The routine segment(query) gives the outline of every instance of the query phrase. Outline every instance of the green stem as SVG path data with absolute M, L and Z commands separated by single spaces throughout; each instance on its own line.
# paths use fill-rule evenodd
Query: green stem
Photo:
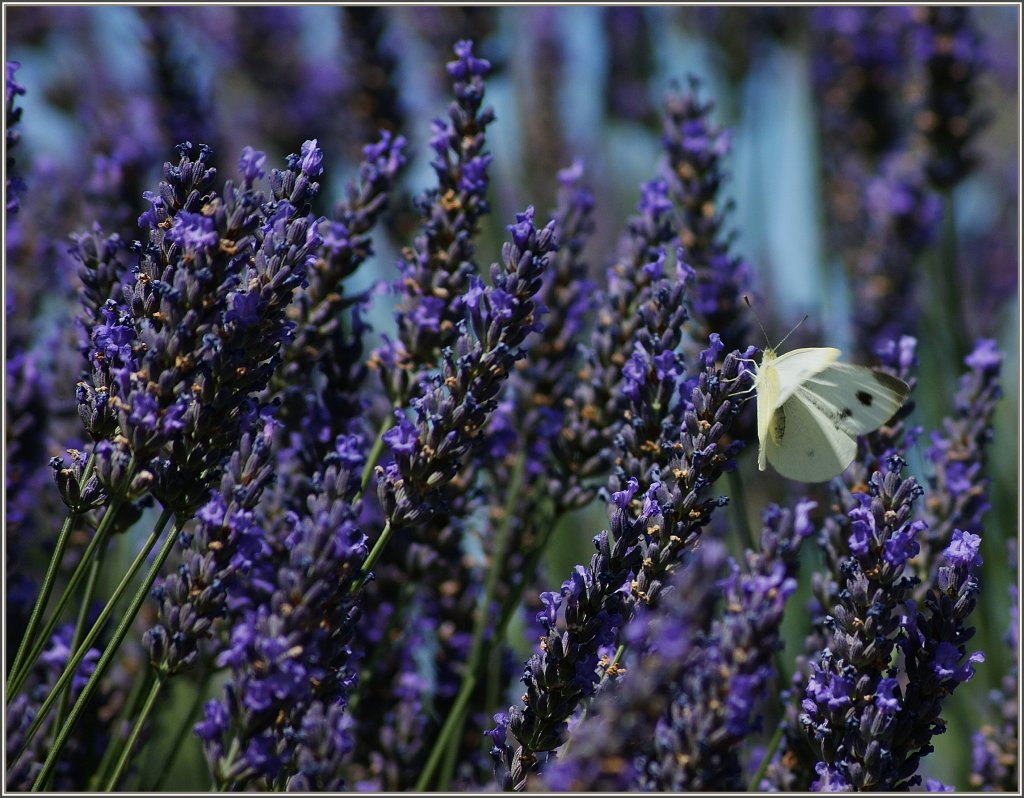
M 171 514 L 170 510 L 165 510 L 160 517 L 155 528 L 95 622 L 82 644 L 72 655 L 66 667 L 37 713 L 27 733 L 23 748 L 27 747 L 63 690 L 69 686 L 74 674 L 90 648 L 97 638 L 140 569 L 157 541 Z M 87 686 L 93 683 L 93 679 L 100 670 L 98 666 Z M 76 709 L 82 702 L 81 695 L 75 705 Z M 37 779 L 36 784 L 40 786 L 46 782 Z M 71 717 L 76 718 L 74 708 Z
M 757 771 L 749 783 L 748 788 L 748 792 L 760 792 L 759 785 L 765 774 L 770 763 L 774 757 L 782 738 L 783 730 L 783 724 L 781 721 L 777 726 L 775 731 L 767 746 Z
M 77 651 L 81 643 L 88 617 L 89 610 L 108 547 L 102 544 L 92 564 L 85 590 L 84 596 L 82 597 L 69 651 Z M 70 691 L 64 691 L 61 697 L 54 726 L 55 730 L 61 727 L 66 717 L 70 698 Z M 52 778 L 51 783 L 46 786 L 47 791 L 52 789 Z
M 163 763 L 160 770 L 148 791 L 161 791 L 165 781 L 182 747 L 185 737 L 191 729 L 193 720 L 201 706 L 206 695 L 208 682 L 214 671 L 208 668 L 195 686 L 193 701 L 187 713 L 181 721 L 168 749 L 168 754 L 163 757 Z
M 475 620 L 470 655 L 467 662 L 466 673 L 474 675 L 474 684 L 485 646 L 484 639 L 491 606 L 494 600 L 510 547 L 513 515 L 516 503 L 521 500 L 520 492 L 525 471 L 526 451 L 522 448 L 516 458 L 502 511 L 501 524 L 498 531 L 495 549 L 485 583 L 483 601 Z M 465 719 L 463 712 L 452 725 L 451 741 L 440 735 L 435 742 L 435 747 L 458 747 Z M 446 769 L 441 771 L 438 788 L 443 791 L 448 788 L 454 766 L 454 757 L 450 756 L 445 760 L 452 770 Z M 490 648 L 496 648 L 501 642 L 496 636 L 490 643 Z
M 384 443 L 383 436 L 393 425 L 395 421 L 393 413 L 388 413 L 382 421 L 376 435 L 373 446 L 368 457 L 361 476 L 361 485 L 358 493 L 355 498 L 358 499 L 364 494 L 368 486 L 375 467 L 383 451 Z
M 736 526 L 739 532 L 740 542 L 743 547 L 751 551 L 758 551 L 747 513 L 747 504 L 745 500 L 745 494 L 743 480 L 738 470 L 734 470 L 728 473 L 728 479 L 732 495 L 730 503 L 732 507 Z
M 148 693 L 153 671 L 147 668 L 135 681 L 119 715 L 112 727 L 115 731 L 112 735 L 111 743 L 107 745 L 99 765 L 91 777 L 88 786 L 90 792 L 98 791 L 99 785 L 107 780 L 109 770 L 117 753 L 118 747 L 113 743 L 121 736 L 119 730 L 125 727 L 130 719 L 137 713 L 144 696 Z
M 72 513 L 66 516 L 57 540 L 55 548 L 25 631 L 21 640 L 9 674 L 10 679 L 16 676 L 23 665 L 26 655 L 29 641 L 36 639 L 38 625 L 47 604 L 54 585 L 56 581 L 57 574 L 64 555 L 74 522 L 79 516 Z M 7 703 L 16 695 L 16 688 L 11 688 L 9 683 Z
M 142 605 L 146 600 L 159 573 L 178 538 L 184 522 L 177 523 L 167 536 L 156 557 L 112 637 L 89 680 L 76 701 L 68 720 L 61 729 L 49 754 L 33 786 L 34 791 L 39 790 L 49 777 L 49 773 L 56 767 L 61 752 L 75 726 L 129 631 Z M 171 515 L 171 511 L 165 509 L 154 533 L 158 538 L 158 533 Z M 122 582 L 122 586 L 127 584 L 127 579 Z M 107 607 L 113 606 L 113 600 Z
M 79 563 L 72 574 L 50 618 L 33 643 L 29 654 L 18 670 L 12 669 L 8 685 L 8 704 L 20 690 L 31 671 L 32 667 L 47 644 L 67 605 L 81 581 L 89 571 L 89 566 L 93 558 L 104 544 L 114 519 L 123 503 L 121 499 L 113 498 L 102 518 Z
M 148 695 L 140 713 L 136 719 L 130 734 L 122 749 L 116 765 L 104 788 L 107 793 L 115 789 L 128 763 L 141 731 L 145 724 L 167 679 L 167 675 L 158 669 Z
M 393 532 L 390 522 L 387 522 L 378 539 L 369 553 L 363 565 L 360 575 L 353 584 L 351 591 L 352 594 L 356 593 L 365 583 L 371 572 L 377 560 L 378 560 L 391 537 Z
M 965 328 L 962 310 L 961 291 L 958 269 L 957 235 L 953 192 L 951 188 L 944 192 L 945 210 L 943 217 L 942 240 L 941 248 L 942 282 L 944 289 L 944 302 L 945 310 L 942 325 L 947 330 L 952 348 L 952 363 L 959 367 L 967 353 L 965 342 Z
M 19 669 L 30 666 L 34 659 L 25 667 L 24 659 L 29 641 L 37 639 L 37 626 L 45 610 L 55 583 L 75 521 L 80 517 L 79 513 L 69 512 L 64 521 L 38 595 L 13 663 L 9 672 L 9 678 L 18 673 Z M 89 480 L 95 465 L 95 453 L 89 456 L 79 482 L 79 489 Z M 15 689 L 8 689 L 8 702 L 16 693 Z
M 226 791 L 229 785 L 227 781 L 223 779 L 233 766 L 235 758 L 238 754 L 240 746 L 239 740 L 236 734 L 232 740 L 227 754 L 224 759 L 214 765 L 215 770 L 213 783 L 209 791 L 215 792 Z
M 451 735 L 453 729 L 465 709 L 476 683 L 476 675 L 468 671 L 467 676 L 452 708 L 438 736 L 438 741 Z M 427 762 L 424 767 L 416 784 L 414 791 L 419 792 L 426 792 L 431 777 L 436 768 L 445 749 L 442 745 L 435 745 L 432 750 Z

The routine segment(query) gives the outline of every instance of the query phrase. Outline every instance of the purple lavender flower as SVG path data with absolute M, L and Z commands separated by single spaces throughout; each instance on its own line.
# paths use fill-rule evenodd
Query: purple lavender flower
M 908 61 L 906 40 L 911 16 L 906 9 L 885 7 L 865 8 L 833 7 L 815 9 L 810 16 L 814 47 L 813 79 L 821 101 L 820 119 L 827 162 L 857 152 L 873 161 L 893 149 L 903 136 L 902 106 L 899 99 L 907 77 Z
M 349 458 L 347 442 L 341 440 L 338 452 L 326 458 L 304 510 L 281 516 L 276 545 L 252 553 L 254 567 L 274 570 L 266 592 L 257 585 L 235 580 L 235 593 L 229 600 L 245 608 L 235 617 L 229 645 L 218 656 L 218 663 L 232 668 L 224 701 L 207 703 L 204 721 L 195 727 L 218 785 L 269 785 L 284 783 L 320 790 L 341 789 L 341 774 L 332 766 L 353 746 L 348 722 L 342 715 L 355 678 L 349 643 L 358 614 L 357 596 L 353 596 L 367 552 L 366 537 L 356 525 L 359 508 L 353 501 L 358 488 L 361 460 Z M 318 716 L 324 723 L 311 723 Z
M 660 607 L 640 612 L 624 631 L 624 638 L 630 641 L 632 653 L 625 675 L 599 693 L 588 709 L 588 716 L 572 730 L 566 755 L 551 760 L 543 772 L 543 786 L 547 789 L 563 791 L 608 790 L 629 791 L 638 789 L 644 780 L 645 753 L 652 749 L 672 700 L 672 687 L 687 667 L 698 663 L 703 653 L 702 634 L 709 624 L 711 612 L 719 594 L 717 578 L 726 558 L 724 548 L 718 542 L 710 542 L 691 553 L 686 564 L 674 575 Z M 509 719 L 502 713 L 494 718 L 498 725 L 491 734 L 498 752 L 505 750 Z
M 201 643 L 211 636 L 213 625 L 228 613 L 228 600 L 239 601 L 237 582 L 252 578 L 253 562 L 264 556 L 262 534 L 253 513 L 272 475 L 270 459 L 272 424 L 268 419 L 261 428 L 245 434 L 222 475 L 219 487 L 197 512 L 198 526 L 185 537 L 183 561 L 176 572 L 157 583 L 152 595 L 158 603 L 157 622 L 144 634 L 143 641 L 149 651 L 151 662 L 164 675 L 171 675 L 195 663 Z
M 996 720 L 994 724 L 985 723 L 972 737 L 972 760 L 970 784 L 973 789 L 1013 792 L 1017 787 L 1019 767 L 1017 751 L 1019 724 L 1018 680 L 1019 676 L 1018 648 L 1019 638 L 1019 599 L 1016 585 L 1011 585 L 1009 590 L 1011 602 L 1009 628 L 1003 639 L 1006 645 L 1005 655 L 1009 657 L 1010 666 L 1001 681 L 1000 687 L 989 694 L 989 701 Z M 1013 564 L 1017 562 L 1016 541 L 1010 541 L 1008 561 Z
M 523 706 L 510 708 L 508 731 L 515 741 L 492 753 L 497 764 L 499 782 L 521 789 L 541 753 L 554 750 L 564 739 L 567 721 L 585 697 L 592 693 L 598 680 L 597 666 L 600 646 L 614 644 L 619 628 L 627 621 L 635 603 L 655 603 L 663 588 L 665 578 L 679 566 L 683 553 L 696 542 L 714 509 L 725 501 L 701 496 L 716 478 L 733 465 L 737 445 L 723 445 L 721 440 L 738 408 L 728 397 L 726 389 L 742 367 L 739 352 L 728 355 L 720 369 L 709 364 L 694 378 L 677 442 L 672 445 L 662 475 L 668 481 L 651 483 L 639 498 L 637 480 L 621 479 L 622 488 L 611 495 L 611 528 L 593 539 L 597 550 L 588 567 L 580 566 L 561 588 L 560 623 L 546 628 L 540 652 L 533 655 L 525 667 L 523 679 L 527 686 Z
M 988 486 L 990 481 L 986 474 L 986 450 L 992 438 L 992 420 L 1002 389 L 999 379 L 1003 357 L 993 340 L 981 339 L 964 361 L 968 369 L 961 377 L 953 402 L 953 413 L 942 421 L 943 430 L 933 432 L 926 455 L 935 472 L 929 481 L 930 496 L 925 508 L 930 528 L 923 541 L 922 570 L 926 573 L 939 551 L 949 545 L 953 529 L 958 528 L 977 534 L 981 532 L 983 515 L 989 510 Z
M 105 387 L 137 466 L 146 466 L 154 473 L 154 493 L 167 505 L 183 510 L 194 509 L 205 500 L 210 478 L 237 445 L 240 431 L 255 410 L 251 399 L 267 385 L 292 327 L 284 315 L 294 289 L 301 283 L 318 242 L 315 226 L 291 203 L 310 198 L 317 191 L 296 155 L 289 171 L 270 174 L 275 201 L 265 206 L 265 219 L 256 212 L 265 196 L 252 190 L 237 191 L 229 182 L 218 202 L 206 201 L 202 213 L 197 212 L 202 192 L 208 190 L 214 174 L 205 167 L 205 150 L 194 163 L 184 153 L 178 167 L 165 166 L 166 181 L 142 220 L 155 228 L 141 255 L 135 278 L 122 288 L 128 317 L 135 326 L 135 349 L 131 360 L 95 358 L 93 386 L 86 386 L 83 405 L 91 412 Z M 303 145 L 307 160 L 313 158 L 313 144 Z M 102 341 L 93 330 L 94 352 Z
M 497 404 L 497 393 L 516 361 L 524 355 L 520 347 L 529 333 L 539 328 L 539 307 L 534 298 L 540 286 L 550 253 L 556 249 L 552 224 L 538 232 L 532 225 L 533 208 L 518 216 L 519 225 L 508 228 L 519 243 L 506 243 L 503 249 L 504 266 L 492 265 L 492 285 L 486 288 L 475 307 L 469 308 L 468 323 L 463 320 L 453 349 L 445 350 L 442 371 L 423 386 L 422 396 L 413 401 L 418 438 L 412 452 L 406 436 L 394 436 L 404 451 L 394 450 L 394 460 L 378 470 L 378 493 L 390 524 L 395 528 L 417 523 L 437 512 L 441 487 L 455 477 L 463 461 Z
M 373 253 L 370 233 L 388 207 L 390 194 L 405 163 L 404 139 L 382 131 L 380 140 L 364 147 L 359 179 L 347 186 L 345 199 L 337 204 L 332 221 L 321 222 L 318 232 L 323 240 L 304 286 L 296 295 L 295 338 L 284 350 L 284 361 L 274 383 L 283 389 L 283 420 L 289 429 L 306 428 L 298 455 L 313 464 L 319 461 L 336 436 L 345 432 L 349 421 L 360 415 L 364 402 L 357 395 L 365 376 L 362 336 L 367 326 L 360 315 L 369 296 L 362 294 L 346 294 L 343 284 Z M 311 385 L 310 373 L 323 375 L 322 386 Z
M 434 120 L 431 144 L 435 157 L 431 163 L 439 184 L 416 201 L 422 213 L 421 231 L 398 264 L 402 275 L 397 287 L 402 299 L 396 314 L 399 336 L 390 352 L 378 354 L 374 362 L 382 371 L 383 381 L 393 401 L 406 399 L 418 390 L 417 372 L 434 365 L 440 352 L 454 345 L 463 313 L 460 300 L 467 292 L 470 277 L 477 271 L 474 261 L 474 241 L 481 217 L 490 211 L 485 196 L 487 186 L 486 169 L 492 157 L 484 151 L 486 127 L 494 120 L 493 110 L 482 106 L 488 62 L 473 55 L 471 42 L 463 41 L 455 45 L 456 60 L 447 64 L 456 100 L 448 107 L 448 120 Z M 423 303 L 432 303 L 430 312 L 424 312 Z
M 618 258 L 607 271 L 607 287 L 596 297 L 596 318 L 590 342 L 580 342 L 583 363 L 570 395 L 561 400 L 566 412 L 562 434 L 552 442 L 553 453 L 561 468 L 570 471 L 586 491 L 578 491 L 580 504 L 592 497 L 594 489 L 583 480 L 607 473 L 613 457 L 611 450 L 615 437 L 625 426 L 624 412 L 637 406 L 628 402 L 622 394 L 623 366 L 631 356 L 637 332 L 647 326 L 646 344 L 659 352 L 676 347 L 681 336 L 681 326 L 687 317 L 683 303 L 685 276 L 679 272 L 670 277 L 664 274 L 665 253 L 663 247 L 672 237 L 670 222 L 671 204 L 664 181 L 652 181 L 642 186 L 636 214 L 627 223 L 627 232 L 620 238 Z M 649 418 L 647 427 L 659 425 L 661 418 Z M 661 417 L 667 416 L 669 409 L 667 405 L 662 410 Z M 635 473 L 647 477 L 642 469 Z
M 715 104 L 699 98 L 699 81 L 691 76 L 687 92 L 675 86 L 665 100 L 662 141 L 666 153 L 661 172 L 676 210 L 674 221 L 682 252 L 680 257 L 696 274 L 692 300 L 694 320 L 691 338 L 701 346 L 716 332 L 730 349 L 737 347 L 745 341 L 748 315 L 740 300 L 750 289 L 750 267 L 743 259 L 731 253 L 731 237 L 724 227 L 733 204 L 724 200 L 722 189 L 728 176 L 723 163 L 731 147 L 728 133 L 714 126 L 710 118 Z
M 931 738 L 945 731 L 945 722 L 941 716 L 943 702 L 961 684 L 973 678 L 975 663 L 985 661 L 980 651 L 968 655 L 966 644 L 976 631 L 964 623 L 976 604 L 979 589 L 977 573 L 982 561 L 978 552 L 980 537 L 956 529 L 939 567 L 937 588 L 930 589 L 919 608 L 914 602 L 908 602 L 906 615 L 901 621 L 906 633 L 899 641 L 907 680 L 903 692 L 900 711 L 896 716 L 890 739 L 900 743 L 891 747 L 893 757 L 884 763 L 878 782 L 889 789 L 920 783 L 920 776 L 914 776 L 921 758 L 932 751 Z M 884 738 L 878 744 L 886 746 Z
M 912 598 L 915 580 L 908 576 L 908 558 L 916 552 L 917 540 L 926 525 L 915 518 L 913 504 L 923 492 L 913 478 L 901 479 L 902 460 L 892 457 L 887 472 L 876 472 L 870 482 L 870 495 L 855 494 L 858 505 L 850 511 L 850 556 L 840 563 L 842 586 L 829 615 L 827 648 L 814 665 L 814 671 L 808 683 L 800 722 L 819 760 L 818 774 L 830 784 L 835 778 L 855 788 L 897 789 L 918 783 L 917 766 L 921 756 L 930 751 L 929 737 L 943 728 L 938 720 L 943 697 L 973 673 L 972 657 L 962 664 L 963 644 L 974 631 L 964 629 L 961 623 L 973 607 L 976 593 L 976 542 L 961 535 L 948 553 L 937 590 L 930 590 L 920 611 Z M 896 668 L 890 664 L 895 646 L 903 653 L 903 677 L 895 687 Z
M 37 734 L 23 754 L 17 755 L 24 743 L 25 737 L 40 705 L 47 696 L 71 657 L 72 625 L 63 625 L 56 630 L 34 666 L 25 689 L 8 704 L 6 715 L 6 744 L 7 770 L 5 781 L 7 790 L 29 791 L 41 768 L 48 749 L 47 734 Z M 92 715 L 89 728 L 80 726 L 62 757 L 62 767 L 55 773 L 54 788 L 62 790 L 81 785 L 100 755 L 110 734 L 110 722 L 102 720 L 97 713 Z M 71 691 L 73 697 L 78 695 L 94 669 L 100 652 L 94 648 L 89 650 L 72 678 Z M 98 707 L 124 699 L 122 694 L 113 699 L 109 692 L 97 697 Z M 53 727 L 52 717 L 44 721 L 44 730 Z

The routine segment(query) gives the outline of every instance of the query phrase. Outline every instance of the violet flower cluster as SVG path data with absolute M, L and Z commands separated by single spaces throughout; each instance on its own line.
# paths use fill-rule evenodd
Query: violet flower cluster
M 968 326 L 963 319 L 1008 303 L 959 286 L 962 232 L 985 279 L 986 207 L 958 214 L 972 180 L 984 187 L 1001 127 L 984 125 L 991 95 L 980 30 L 999 37 L 984 10 L 870 8 L 730 10 L 413 8 L 124 9 L 118 27 L 99 9 L 12 7 L 6 80 L 5 512 L 7 789 L 23 791 L 797 791 L 1018 789 L 1018 596 L 1005 560 L 1012 489 L 1003 440 L 1012 438 L 1001 382 L 1016 367 L 992 317 Z M 792 121 L 818 140 L 822 235 L 837 307 L 854 340 L 844 358 L 906 380 L 913 398 L 858 444 L 854 463 L 829 483 L 794 483 L 755 469 L 758 339 L 747 296 L 774 328 L 779 275 L 757 237 L 741 239 L 746 188 L 780 204 L 792 197 L 745 174 L 739 154 L 764 153 L 770 119 L 751 124 L 749 98 L 779 62 L 807 65 L 816 108 Z M 701 76 L 661 86 L 659 42 L 678 33 L 709 44 Z M 585 113 L 572 89 L 581 19 L 612 67 Z M 62 157 L 50 153 L 45 120 L 64 116 L 87 128 Z M 132 79 L 103 54 L 112 30 L 132 39 Z M 59 41 L 96 79 L 81 83 L 48 59 Z M 805 345 L 834 345 L 840 324 L 825 316 Z M 1010 631 L 985 623 L 1009 598 Z M 954 753 L 937 761 L 940 734 Z

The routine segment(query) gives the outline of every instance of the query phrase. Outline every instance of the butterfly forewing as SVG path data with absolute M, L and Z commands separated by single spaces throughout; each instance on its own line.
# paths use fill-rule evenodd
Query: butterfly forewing
M 777 394 L 774 398 L 777 407 L 786 402 L 798 388 L 815 375 L 830 367 L 840 356 L 840 350 L 828 347 L 796 349 L 770 361 L 767 356 L 763 359 L 762 366 L 774 370 L 777 377 Z
M 806 393 L 805 400 L 811 403 L 824 414 L 835 427 L 849 435 L 854 436 L 867 433 L 877 429 L 891 419 L 909 395 L 909 388 L 904 382 L 883 372 L 860 366 L 841 363 L 834 363 L 821 372 L 809 378 L 800 389 Z

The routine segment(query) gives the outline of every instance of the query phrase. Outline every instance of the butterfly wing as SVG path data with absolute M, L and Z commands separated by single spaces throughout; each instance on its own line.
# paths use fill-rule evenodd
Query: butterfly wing
M 840 358 L 841 350 L 830 347 L 814 347 L 793 350 L 776 358 L 772 364 L 777 375 L 778 392 L 776 398 L 777 405 L 781 406 L 790 398 L 797 389 L 812 377 L 833 365 Z
M 877 429 L 891 419 L 907 398 L 910 390 L 906 383 L 886 373 L 865 367 L 842 363 L 834 363 L 822 371 L 808 378 L 802 387 L 806 393 L 804 400 L 813 405 L 838 429 L 850 436 L 860 435 Z
M 767 442 L 775 414 L 807 379 L 827 368 L 840 356 L 840 350 L 832 348 L 807 348 L 794 350 L 778 357 L 771 348 L 764 350 L 761 364 L 756 373 L 757 415 L 759 444 L 758 467 L 763 472 L 766 468 Z
M 788 478 L 805 482 L 817 482 L 826 481 L 840 474 L 850 465 L 856 454 L 856 439 L 837 427 L 815 402 L 807 388 L 799 388 L 773 415 L 767 437 L 761 446 L 768 460 L 779 473 Z

